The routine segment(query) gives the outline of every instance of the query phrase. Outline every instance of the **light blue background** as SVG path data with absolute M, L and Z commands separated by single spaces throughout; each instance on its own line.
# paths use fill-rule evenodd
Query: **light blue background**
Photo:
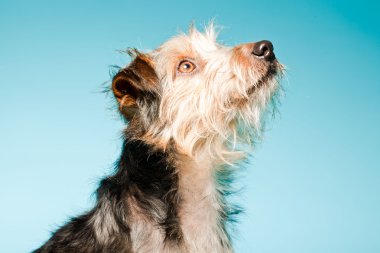
M 240 180 L 247 188 L 238 196 L 246 210 L 235 235 L 237 252 L 280 253 L 317 253 L 380 252 L 380 83 L 379 79 L 380 65 L 380 5 L 373 1 L 155 1 L 1 1 L 0 7 L 0 252 L 28 252 L 42 244 L 49 237 L 49 233 L 71 216 L 79 214 L 91 206 L 98 179 L 109 172 L 120 151 L 120 133 L 123 125 L 115 112 L 111 99 L 100 92 L 104 81 L 109 80 L 109 66 L 115 64 L 124 66 L 129 59 L 115 50 L 132 47 L 151 50 L 180 30 L 185 30 L 190 22 L 207 23 L 213 16 L 224 29 L 220 38 L 227 45 L 269 39 L 274 43 L 276 55 L 288 68 L 288 81 L 283 82 L 286 92 L 279 114 L 271 124 L 244 175 Z

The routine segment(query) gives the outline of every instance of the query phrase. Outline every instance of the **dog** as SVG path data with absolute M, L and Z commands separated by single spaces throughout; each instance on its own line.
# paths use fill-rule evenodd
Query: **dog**
M 237 147 L 242 143 L 252 144 L 262 129 L 261 122 L 266 111 L 280 89 L 279 81 L 284 68 L 275 57 L 272 43 L 267 40 L 230 47 L 217 43 L 217 31 L 211 24 L 202 32 L 192 26 L 187 34 L 179 34 L 149 53 L 144 53 L 134 49 L 128 50 L 133 59 L 129 65 L 119 70 L 112 80 L 112 90 L 122 117 L 128 122 L 123 134 L 123 145 L 120 157 L 116 163 L 114 173 L 101 181 L 96 192 L 97 202 L 91 210 L 73 219 L 53 233 L 50 239 L 33 253 L 64 253 L 68 252 L 83 253 L 146 253 L 150 252 L 165 253 L 233 253 L 232 241 L 227 226 L 235 210 L 227 201 L 229 175 L 247 155 Z

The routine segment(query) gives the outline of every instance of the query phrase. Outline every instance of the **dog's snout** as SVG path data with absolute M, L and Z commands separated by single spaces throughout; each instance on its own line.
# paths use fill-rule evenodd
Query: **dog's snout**
M 268 61 L 271 61 L 275 59 L 273 44 L 270 41 L 266 40 L 261 40 L 263 41 L 256 42 L 253 47 L 252 54 L 256 56 L 256 57 L 263 58 Z

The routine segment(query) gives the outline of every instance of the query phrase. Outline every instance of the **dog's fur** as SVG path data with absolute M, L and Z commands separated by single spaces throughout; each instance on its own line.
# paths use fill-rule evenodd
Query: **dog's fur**
M 238 159 L 244 158 L 244 153 L 236 148 L 236 143 L 243 142 L 251 143 L 260 129 L 260 123 L 264 111 L 278 89 L 278 77 L 282 70 L 281 64 L 275 59 L 267 61 L 251 54 L 254 43 L 244 44 L 231 48 L 217 44 L 215 30 L 211 24 L 203 34 L 192 27 L 188 35 L 182 34 L 169 40 L 157 49 L 149 53 L 143 53 L 130 49 L 133 59 L 129 66 L 120 70 L 113 78 L 112 88 L 121 113 L 129 123 L 124 132 L 124 145 L 114 174 L 102 180 L 97 191 L 97 202 L 93 209 L 69 222 L 55 232 L 45 244 L 34 253 L 86 252 L 133 253 L 163 252 L 170 253 L 233 253 L 230 236 L 227 232 L 226 225 L 233 210 L 225 200 L 226 186 L 225 181 Z

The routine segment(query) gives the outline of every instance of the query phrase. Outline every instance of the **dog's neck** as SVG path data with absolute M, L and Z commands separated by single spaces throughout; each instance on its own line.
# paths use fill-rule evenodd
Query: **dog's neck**
M 130 160 L 134 156 L 144 164 L 137 167 L 146 167 L 149 170 L 139 172 L 138 174 L 145 177 L 150 177 L 149 173 L 156 174 L 163 178 L 161 183 L 158 179 L 155 184 L 164 184 L 154 186 L 161 191 L 167 189 L 167 193 L 162 192 L 160 196 L 149 196 L 149 191 L 144 191 L 146 186 L 139 186 L 137 182 L 130 182 L 138 187 L 141 187 L 140 192 L 145 192 L 142 203 L 137 202 L 136 205 L 143 205 L 145 209 L 147 203 L 161 203 L 166 206 L 159 213 L 167 213 L 162 218 L 165 225 L 168 219 L 175 221 L 174 227 L 178 226 L 178 230 L 165 231 L 165 233 L 173 234 L 178 232 L 173 239 L 181 241 L 181 245 L 186 248 L 185 252 L 214 253 L 224 253 L 231 252 L 230 242 L 225 227 L 227 218 L 223 199 L 223 195 L 217 181 L 215 160 L 200 156 L 195 158 L 182 153 L 172 147 L 164 151 L 159 147 L 152 145 L 140 140 L 137 147 L 140 146 L 147 150 L 135 150 L 135 148 L 125 148 L 126 151 L 134 153 L 124 154 Z M 149 163 L 154 161 L 156 156 L 167 161 L 161 163 L 160 168 L 154 165 L 150 168 Z M 167 196 L 178 201 L 171 201 L 167 202 Z M 168 188 L 168 178 L 170 178 L 172 186 Z M 132 141 L 132 145 L 136 146 L 136 141 Z M 126 173 L 128 173 L 128 164 L 125 165 L 127 169 Z M 153 215 L 147 211 L 146 215 Z M 159 170 L 159 172 L 150 170 Z M 163 175 L 168 172 L 167 176 Z

